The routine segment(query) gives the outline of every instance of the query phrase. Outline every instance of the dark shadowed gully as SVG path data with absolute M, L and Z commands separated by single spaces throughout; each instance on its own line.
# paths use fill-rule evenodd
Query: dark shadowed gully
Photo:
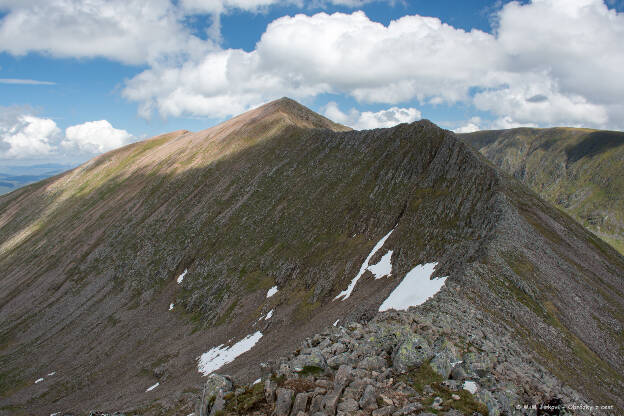
M 290 99 L 280 99 L 202 132 L 177 131 L 125 147 L 98 157 L 73 170 L 0 197 L 0 415 L 88 414 L 93 411 L 156 415 L 259 414 L 287 415 L 528 414 L 557 414 L 563 406 L 584 415 L 592 405 L 594 414 L 624 412 L 624 258 L 564 213 L 494 166 L 452 134 L 425 120 L 388 129 L 353 131 L 316 114 Z M 438 293 L 425 303 L 405 311 L 377 311 L 403 279 L 436 263 L 431 278 L 447 278 Z M 422 293 L 403 295 L 407 307 Z

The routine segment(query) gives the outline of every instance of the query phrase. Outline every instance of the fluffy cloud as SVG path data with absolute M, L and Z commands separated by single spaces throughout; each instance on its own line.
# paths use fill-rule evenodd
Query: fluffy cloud
M 64 148 L 92 154 L 101 153 L 116 148 L 120 147 L 130 142 L 133 137 L 126 130 L 115 129 L 107 120 L 99 120 L 68 127 L 65 132 L 65 139 L 59 144 Z
M 12 109 L 3 109 L 4 113 L 0 118 L 0 157 L 5 158 L 34 158 L 48 156 L 54 152 L 54 148 L 52 142 L 61 133 L 53 120 L 27 115 L 16 114 Z
M 558 124 L 624 128 L 624 79 L 620 72 L 624 65 L 624 15 L 609 8 L 603 0 L 533 0 L 528 3 L 508 2 L 495 13 L 496 28 L 493 34 L 477 30 L 465 31 L 429 17 L 407 15 L 386 25 L 371 21 L 363 12 L 286 16 L 274 20 L 266 29 L 253 51 L 221 49 L 215 41 L 197 38 L 185 21 L 191 14 L 211 14 L 213 18 L 213 39 L 218 39 L 218 15 L 235 10 L 255 12 L 278 5 L 293 4 L 302 7 L 321 7 L 328 4 L 357 7 L 370 0 L 187 0 L 57 0 L 0 0 L 0 8 L 9 11 L 0 21 L 0 50 L 19 55 L 33 50 L 57 56 L 91 57 L 98 56 L 134 64 L 148 64 L 148 68 L 127 82 L 121 94 L 139 105 L 139 113 L 146 118 L 157 111 L 162 117 L 188 115 L 223 117 L 238 113 L 250 107 L 285 95 L 301 99 L 328 93 L 345 94 L 365 103 L 382 103 L 398 107 L 402 103 L 417 101 L 423 104 L 467 104 L 491 113 L 499 125 Z
M 16 55 L 22 55 L 34 51 L 58 57 L 78 57 L 82 58 L 103 57 L 129 64 L 151 63 L 164 59 L 177 60 L 195 54 L 203 54 L 215 47 L 212 43 L 192 35 L 190 29 L 183 24 L 183 14 L 167 0 L 60 0 L 56 1 L 40 0 L 5 0 L 0 3 L 0 9 L 5 8 L 9 12 L 0 21 L 0 50 Z
M 363 12 L 286 16 L 275 20 L 268 27 L 253 51 L 219 50 L 185 62 L 181 65 L 164 63 L 150 68 L 128 82 L 123 92 L 124 97 L 140 103 L 140 112 L 144 117 L 156 110 L 164 117 L 186 114 L 222 117 L 235 114 L 253 105 L 285 95 L 297 98 L 313 97 L 325 93 L 347 94 L 362 102 L 396 104 L 417 100 L 422 103 L 441 104 L 466 103 L 493 114 L 500 125 L 559 124 L 612 127 L 624 118 L 621 100 L 624 95 L 624 78 L 618 73 L 624 65 L 624 52 L 619 43 L 624 36 L 624 15 L 611 10 L 600 0 L 533 0 L 530 4 L 508 3 L 497 13 L 497 30 L 492 34 L 474 30 L 468 32 L 443 23 L 439 19 L 419 16 L 406 16 L 392 22 L 387 26 L 371 21 Z
M 368 19 L 362 11 L 351 14 L 336 13 L 331 15 L 320 13 L 313 16 L 300 15 L 279 18 L 269 25 L 254 51 L 228 50 L 211 53 L 198 60 L 190 60 L 181 65 L 160 65 L 150 68 L 128 82 L 123 93 L 126 98 L 140 102 L 140 112 L 143 116 L 156 109 L 163 116 L 184 114 L 222 116 L 233 114 L 252 105 L 285 95 L 297 98 L 309 97 L 328 92 L 349 94 L 362 101 L 394 104 L 415 98 L 450 103 L 467 99 L 469 90 L 476 78 L 483 81 L 482 72 L 484 67 L 497 65 L 496 43 L 493 36 L 479 31 L 466 32 L 441 23 L 440 19 L 415 16 L 406 16 L 385 26 Z
M 422 115 L 420 111 L 414 108 L 403 108 L 393 107 L 376 112 L 365 111 L 361 112 L 355 109 L 351 109 L 348 113 L 343 113 L 335 102 L 331 102 L 326 105 L 324 113 L 329 118 L 335 121 L 359 130 L 390 127 L 402 123 L 410 123 L 415 121 L 421 119 Z
M 473 117 L 464 125 L 454 129 L 453 131 L 456 133 L 469 133 L 481 130 L 480 124 L 482 122 L 480 117 Z
M 68 127 L 63 135 L 62 131 L 53 120 L 34 116 L 29 108 L 7 107 L 0 107 L 0 159 L 15 159 L 68 158 L 93 155 L 104 152 L 128 143 L 134 139 L 129 133 L 124 130 L 115 129 L 107 120 L 95 121 Z

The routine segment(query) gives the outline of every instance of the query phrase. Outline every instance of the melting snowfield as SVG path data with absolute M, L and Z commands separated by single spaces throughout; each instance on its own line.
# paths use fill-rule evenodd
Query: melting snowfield
M 188 269 L 185 269 L 183 273 L 177 278 L 177 283 L 180 284 L 181 284 L 184 278 L 188 271 Z
M 259 331 L 252 333 L 230 347 L 224 347 L 223 344 L 213 348 L 199 357 L 198 370 L 202 375 L 207 376 L 224 365 L 233 361 L 239 356 L 248 351 L 262 338 L 263 334 Z
M 373 248 L 363 263 L 357 275 L 352 280 L 348 287 L 334 298 L 334 300 L 341 298 L 345 300 L 349 298 L 357 282 L 365 272 L 366 270 L 370 270 L 374 274 L 376 279 L 391 274 L 392 267 L 391 262 L 392 251 L 388 251 L 376 265 L 369 265 L 370 259 L 375 255 L 378 250 L 382 248 L 386 240 L 387 240 L 394 230 L 394 228 L 380 240 Z
M 157 383 L 153 385 L 146 389 L 146 392 L 152 391 L 154 389 L 159 386 L 159 382 L 157 382 Z
M 445 283 L 446 277 L 430 279 L 438 262 L 416 266 L 408 273 L 403 280 L 380 306 L 379 311 L 385 311 L 390 309 L 401 310 L 405 310 L 412 306 L 417 306 L 423 303 L 438 292 Z
M 266 298 L 269 298 L 274 295 L 278 292 L 278 287 L 276 286 L 274 286 L 270 288 L 267 293 Z

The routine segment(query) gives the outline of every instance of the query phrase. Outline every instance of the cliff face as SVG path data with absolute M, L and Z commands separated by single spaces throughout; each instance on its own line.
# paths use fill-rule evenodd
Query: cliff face
M 617 392 L 623 390 L 624 259 L 563 213 L 499 171 L 457 137 L 427 121 L 359 132 L 340 126 L 287 99 L 281 99 L 202 132 L 174 132 L 107 153 L 73 170 L 0 197 L 0 392 L 0 405 L 41 415 L 59 411 L 136 408 L 199 386 L 203 370 L 219 368 L 245 383 L 261 375 L 256 364 L 293 350 L 307 337 L 336 322 L 368 321 L 409 272 L 419 265 L 438 263 L 433 276 L 448 277 L 435 298 L 418 308 L 434 326 L 471 342 L 470 337 L 509 339 L 522 363 L 540 368 L 560 384 L 546 392 L 537 382 L 517 393 L 517 398 L 545 398 L 566 388 L 587 399 L 624 406 Z M 215 359 L 243 349 L 236 359 L 221 362 Z M 499 375 L 520 387 L 514 371 Z M 502 354 L 500 364 L 507 367 L 514 360 Z
M 485 131 L 458 135 L 464 140 L 473 146 L 494 164 L 527 185 L 545 199 L 556 205 L 620 252 L 624 252 L 624 132 L 568 128 L 532 129 L 527 127 L 507 130 Z

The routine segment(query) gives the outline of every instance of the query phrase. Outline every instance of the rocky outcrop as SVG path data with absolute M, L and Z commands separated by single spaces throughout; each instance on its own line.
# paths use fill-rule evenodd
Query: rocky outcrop
M 531 407 L 551 402 L 587 405 L 586 399 L 560 382 L 521 352 L 519 346 L 499 332 L 502 328 L 486 325 L 481 327 L 482 337 L 466 337 L 470 331 L 452 331 L 446 320 L 437 314 L 414 308 L 408 311 L 382 313 L 369 322 L 333 327 L 304 341 L 298 350 L 287 356 L 274 361 L 263 363 L 263 368 L 273 369 L 263 382 L 236 389 L 238 395 L 245 396 L 261 385 L 264 391 L 256 395 L 256 403 L 242 410 L 235 394 L 221 410 L 225 415 L 268 414 L 275 416 L 340 416 L 355 415 L 389 416 L 441 414 L 452 416 L 463 414 L 477 414 L 493 416 L 531 414 Z M 341 356 L 341 364 L 317 365 L 325 362 L 332 363 L 337 356 Z M 319 357 L 313 362 L 308 361 L 311 355 Z

